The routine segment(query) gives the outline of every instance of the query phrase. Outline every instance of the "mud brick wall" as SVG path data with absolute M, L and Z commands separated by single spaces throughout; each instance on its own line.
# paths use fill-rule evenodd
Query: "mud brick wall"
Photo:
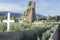
M 42 33 L 51 28 L 36 28 L 38 29 L 30 30 L 25 30 L 21 31 L 9 32 L 0 32 L 0 40 L 37 40 L 37 36 L 39 36 L 40 39 L 42 37 Z
M 4 32 L 0 33 L 0 40 L 23 40 L 23 32 L 21 31 L 19 32 Z
M 60 25 L 59 23 L 58 30 L 58 34 L 57 32 L 58 38 L 58 40 L 60 40 Z
M 24 30 L 26 31 L 21 31 L 9 32 L 1 32 L 0 35 L 0 40 L 37 40 L 37 37 L 36 33 L 31 30 Z

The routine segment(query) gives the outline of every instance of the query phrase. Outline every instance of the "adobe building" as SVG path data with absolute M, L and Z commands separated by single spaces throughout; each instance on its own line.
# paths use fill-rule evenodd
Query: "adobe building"
M 20 20 L 23 22 L 30 22 L 28 23 L 33 22 L 36 20 L 35 9 L 35 2 L 31 1 L 29 1 L 28 5 L 27 3 L 27 8 L 22 15 Z

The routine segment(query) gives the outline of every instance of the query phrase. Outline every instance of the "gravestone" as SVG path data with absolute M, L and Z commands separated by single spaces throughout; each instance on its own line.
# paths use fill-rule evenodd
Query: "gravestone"
M 31 1 L 30 0 L 27 6 L 27 11 L 26 9 L 22 15 L 20 20 L 24 22 L 34 22 L 36 20 L 35 9 L 35 2 Z
M 7 20 L 3 20 L 3 22 L 7 23 L 7 31 L 10 31 L 10 22 L 14 22 L 14 20 L 10 20 L 10 13 L 8 13 Z

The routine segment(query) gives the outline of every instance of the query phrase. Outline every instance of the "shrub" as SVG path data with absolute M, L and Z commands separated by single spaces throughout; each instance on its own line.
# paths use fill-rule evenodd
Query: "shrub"
M 1 23 L 0 26 L 0 32 L 2 32 L 6 31 L 7 27 L 6 23 Z

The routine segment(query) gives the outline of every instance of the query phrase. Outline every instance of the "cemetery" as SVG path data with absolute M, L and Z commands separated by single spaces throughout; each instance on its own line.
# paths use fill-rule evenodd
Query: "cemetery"
M 39 28 L 34 28 L 33 30 L 29 29 L 31 30 L 19 30 L 21 31 L 17 30 L 19 31 L 6 32 L 0 32 L 0 39 L 3 40 L 37 40 L 38 35 L 40 39 L 43 40 L 48 40 L 48 39 L 52 32 L 53 34 L 54 31 L 57 27 L 57 25 L 53 25 L 51 26 Z
M 32 1 L 29 1 L 29 3 L 27 4 L 27 9 L 23 12 L 21 16 L 19 16 L 19 18 L 13 17 L 11 16 L 11 12 L 7 12 L 6 16 L 3 17 L 2 16 L 0 16 L 0 40 L 59 40 L 60 34 L 59 33 L 60 33 L 59 29 L 60 30 L 60 19 L 59 19 L 59 16 L 58 17 L 51 17 L 51 16 L 49 16 L 45 18 L 45 17 L 44 18 L 41 18 L 39 16 L 36 16 L 36 14 L 35 14 L 35 2 Z M 59 35 L 59 36 L 58 36 Z
M 44 25 L 44 26 L 40 24 L 28 23 L 18 23 L 20 22 L 14 23 L 10 23 L 10 22 L 15 22 L 13 20 L 11 21 L 10 18 L 10 14 L 8 12 L 8 16 L 7 21 L 5 20 L 2 21 L 4 22 L 0 24 L 0 39 L 2 40 L 50 40 L 51 38 L 50 37 L 53 32 L 54 34 L 54 30 L 55 32 L 56 30 L 59 25 L 56 23 L 48 24 L 48 23 Z M 5 22 L 6 22 L 6 23 L 5 24 Z M 56 35 L 57 35 L 57 34 L 56 33 Z M 38 38 L 39 36 L 39 39 Z M 55 39 L 54 38 L 54 40 L 55 40 Z

